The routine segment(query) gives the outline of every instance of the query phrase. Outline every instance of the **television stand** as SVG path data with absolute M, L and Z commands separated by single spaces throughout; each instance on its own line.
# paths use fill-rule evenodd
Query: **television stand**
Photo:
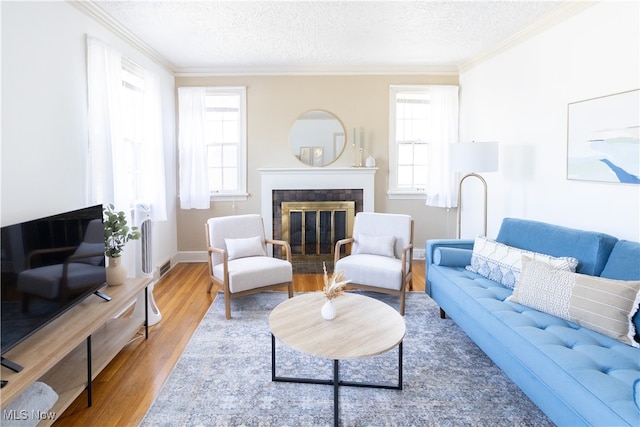
M 23 367 L 18 364 L 13 362 L 10 360 L 3 357 L 1 357 L 1 365 L 6 367 L 14 372 L 18 373 L 18 372 L 22 371 Z
M 60 397 L 50 412 L 52 419 L 42 420 L 37 426 L 51 425 L 86 388 L 88 392 L 88 406 L 91 406 L 91 382 L 128 343 L 144 328 L 145 337 L 149 337 L 146 319 L 121 316 L 135 301 L 139 292 L 152 283 L 150 278 L 129 278 L 122 284 L 108 289 L 111 300 L 107 305 L 99 296 L 92 295 L 60 316 L 6 353 L 4 357 L 24 368 L 18 373 L 3 365 L 1 369 L 2 381 L 8 381 L 0 393 L 1 406 L 3 410 L 32 384 L 38 380 L 51 386 Z

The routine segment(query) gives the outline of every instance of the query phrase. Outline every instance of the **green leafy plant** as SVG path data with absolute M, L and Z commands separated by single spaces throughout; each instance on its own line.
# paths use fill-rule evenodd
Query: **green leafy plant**
M 120 257 L 126 243 L 130 240 L 136 240 L 140 238 L 141 234 L 137 227 L 128 227 L 126 217 L 124 211 L 116 212 L 114 207 L 111 203 L 103 209 L 103 218 L 105 245 L 105 255 L 109 257 Z

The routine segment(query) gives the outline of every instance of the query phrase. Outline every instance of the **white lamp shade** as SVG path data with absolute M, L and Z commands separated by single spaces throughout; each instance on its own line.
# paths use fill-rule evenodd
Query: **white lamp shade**
M 498 142 L 470 142 L 466 143 L 457 143 L 449 144 L 450 164 L 452 172 L 468 173 L 493 172 L 498 170 Z

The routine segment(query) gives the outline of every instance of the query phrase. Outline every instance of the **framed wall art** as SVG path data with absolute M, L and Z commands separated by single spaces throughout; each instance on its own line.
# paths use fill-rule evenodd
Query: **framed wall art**
M 312 162 L 313 166 L 323 166 L 324 164 L 324 152 L 323 147 L 313 147 L 312 154 Z
M 311 147 L 301 147 L 300 150 L 300 155 L 299 157 L 302 162 L 309 165 L 311 164 Z
M 568 104 L 567 155 L 567 179 L 578 180 L 635 184 L 640 184 L 640 90 L 630 91 Z

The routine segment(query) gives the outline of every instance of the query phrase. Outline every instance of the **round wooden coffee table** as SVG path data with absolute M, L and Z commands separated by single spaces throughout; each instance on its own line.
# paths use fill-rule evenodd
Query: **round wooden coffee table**
M 338 395 L 339 386 L 369 387 L 402 390 L 402 343 L 406 330 L 404 319 L 397 311 L 388 305 L 375 299 L 354 293 L 346 293 L 333 300 L 337 314 L 336 318 L 330 321 L 323 319 L 320 313 L 321 308 L 326 300 L 320 291 L 297 296 L 281 303 L 270 314 L 269 322 L 272 335 L 272 381 L 295 382 L 334 385 L 334 426 L 339 424 Z M 398 385 L 342 381 L 339 378 L 339 360 L 371 357 L 388 351 L 398 346 Z M 333 379 L 323 380 L 276 376 L 275 338 L 288 346 L 303 353 L 334 360 Z

